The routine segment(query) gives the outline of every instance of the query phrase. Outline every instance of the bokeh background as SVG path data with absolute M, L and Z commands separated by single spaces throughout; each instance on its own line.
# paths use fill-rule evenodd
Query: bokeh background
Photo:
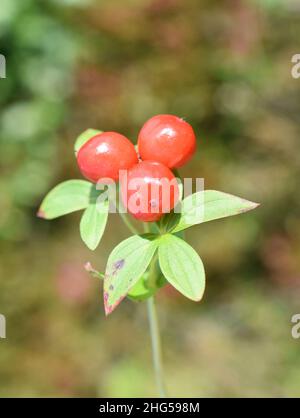
M 300 392 L 300 341 L 291 337 L 291 315 L 300 312 L 300 219 L 299 215 L 300 133 L 300 81 L 291 77 L 291 57 L 300 51 L 300 5 L 298 0 L 22 0 L 0 0 L 0 52 L 7 57 L 7 79 L 0 79 L 0 312 L 7 317 L 7 340 L 0 340 L 0 396 L 120 396 L 154 396 L 156 392 L 151 365 L 151 352 L 145 305 L 126 301 L 106 320 L 104 316 L 100 282 L 87 275 L 82 265 L 89 260 L 101 271 L 113 246 L 129 235 L 116 216 L 112 214 L 102 243 L 95 253 L 91 253 L 80 240 L 78 228 L 79 213 L 50 222 L 36 218 L 35 214 L 41 200 L 48 190 L 60 181 L 80 177 L 73 154 L 73 143 L 78 134 L 87 128 L 120 131 L 135 142 L 140 128 L 146 119 L 158 113 L 172 113 L 185 118 L 194 126 L 198 140 L 198 155 L 180 172 L 185 177 L 204 177 L 206 187 L 231 193 L 262 203 L 260 208 L 244 215 L 201 225 L 188 231 L 187 239 L 200 254 L 206 267 L 207 288 L 204 300 L 199 304 L 188 301 L 175 291 L 165 288 L 158 297 L 167 384 L 170 396 L 298 396 Z

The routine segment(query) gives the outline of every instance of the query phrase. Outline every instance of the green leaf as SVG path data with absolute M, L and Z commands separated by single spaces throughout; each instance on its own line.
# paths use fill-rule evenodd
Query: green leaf
M 153 295 L 155 293 L 156 289 L 149 289 L 147 286 L 148 272 L 145 272 L 144 274 L 133 287 L 129 291 L 127 296 L 131 299 L 135 301 L 142 301 L 147 299 Z
M 107 221 L 109 208 L 109 203 L 107 199 L 106 201 L 98 203 L 93 203 L 88 206 L 85 210 L 82 216 L 80 223 L 80 234 L 82 239 L 87 246 L 91 250 L 95 250 L 97 247 L 101 239 L 105 229 Z
M 94 136 L 100 133 L 102 133 L 102 131 L 93 129 L 88 129 L 85 131 L 77 137 L 77 138 L 74 145 L 74 150 L 76 156 L 78 152 L 81 147 L 90 139 Z
M 210 190 L 206 190 L 204 191 L 198 192 L 189 196 L 182 201 L 180 221 L 174 229 L 173 232 L 177 232 L 190 227 L 190 226 L 217 219 L 231 216 L 243 213 L 255 208 L 260 205 L 236 196 L 218 191 Z
M 181 293 L 188 298 L 195 301 L 201 300 L 205 289 L 205 273 L 202 261 L 194 249 L 188 244 L 180 238 L 176 237 L 175 235 L 167 234 L 161 238 L 158 251 L 160 267 L 167 281 Z
M 149 273 L 147 270 L 143 275 L 138 281 L 130 290 L 127 295 L 128 298 L 134 301 L 141 301 L 145 300 L 150 297 L 155 293 L 156 289 L 148 289 L 147 284 Z M 85 263 L 85 269 L 91 276 L 101 280 L 104 279 L 105 275 L 101 273 L 94 269 L 90 262 Z M 162 276 L 158 287 L 162 287 L 166 282 L 165 278 Z
M 158 244 L 157 236 L 150 234 L 146 234 L 142 235 L 135 235 L 121 242 L 112 252 L 109 257 L 105 273 L 104 288 L 104 302 L 106 315 L 110 314 L 142 276 L 146 270 L 157 248 Z
M 68 180 L 54 187 L 46 196 L 43 201 L 37 214 L 40 217 L 46 219 L 53 219 L 67 214 L 76 211 L 84 209 L 89 206 L 90 201 L 92 200 L 95 193 L 95 188 L 93 184 L 84 180 Z
M 143 275 L 138 281 L 130 290 L 127 296 L 131 299 L 137 301 L 142 301 L 147 299 L 157 292 L 156 291 L 163 287 L 167 282 L 161 271 L 160 266 L 159 268 L 158 257 L 157 260 L 155 255 L 151 262 L 151 266 Z M 149 287 L 148 282 L 150 274 L 154 274 L 156 279 L 155 283 L 151 283 L 151 288 Z M 151 268 L 151 273 L 150 271 Z

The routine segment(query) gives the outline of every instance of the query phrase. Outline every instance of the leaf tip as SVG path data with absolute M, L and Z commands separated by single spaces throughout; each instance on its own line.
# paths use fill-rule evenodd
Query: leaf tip
M 40 207 L 36 214 L 37 217 L 44 219 L 46 219 L 46 214 Z
M 204 290 L 201 295 L 196 297 L 194 300 L 196 302 L 201 302 L 203 300 L 204 294 Z
M 247 207 L 241 209 L 239 213 L 243 213 L 248 211 L 253 210 L 260 206 L 260 203 L 250 201 L 246 201 L 248 205 L 247 206 Z
M 88 250 L 94 251 L 95 251 L 95 250 L 97 247 L 97 245 L 92 245 L 86 242 L 85 241 L 86 246 L 90 249 Z
M 109 303 L 109 294 L 105 289 L 104 292 L 104 304 L 105 316 L 107 316 L 111 314 L 115 309 L 122 301 L 126 296 L 126 295 L 120 297 L 117 301 L 112 304 Z
M 109 314 L 111 314 L 114 308 L 113 309 L 113 305 L 109 305 L 108 300 L 109 296 L 108 292 L 104 291 L 104 309 L 106 318 Z

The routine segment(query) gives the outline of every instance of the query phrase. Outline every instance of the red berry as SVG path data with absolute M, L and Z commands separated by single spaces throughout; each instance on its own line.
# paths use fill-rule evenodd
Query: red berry
M 81 147 L 77 155 L 77 160 L 80 170 L 85 177 L 93 182 L 97 182 L 100 178 L 110 178 L 117 181 L 119 177 L 119 170 L 126 170 L 130 168 L 138 162 L 138 158 L 133 144 L 124 136 L 115 132 L 104 132 L 94 136 Z
M 182 119 L 173 115 L 157 115 L 148 120 L 143 126 L 138 137 L 138 148 L 140 156 L 142 160 L 151 160 L 160 162 L 171 168 L 177 168 L 185 164 L 194 154 L 196 147 L 196 138 L 192 126 Z
M 175 177 L 169 168 L 159 162 L 147 161 L 142 161 L 134 166 L 127 172 L 127 176 L 122 176 L 120 179 L 122 199 L 124 205 L 131 214 L 137 219 L 146 222 L 153 222 L 158 220 L 162 217 L 164 213 L 168 213 L 174 207 L 178 200 L 179 194 L 178 184 Z

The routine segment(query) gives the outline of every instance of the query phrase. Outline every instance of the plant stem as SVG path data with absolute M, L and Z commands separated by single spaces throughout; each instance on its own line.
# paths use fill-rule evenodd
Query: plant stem
M 117 186 L 118 193 L 117 194 L 117 205 L 116 207 L 121 218 L 124 224 L 126 225 L 130 232 L 131 232 L 135 235 L 138 235 L 139 233 L 139 232 L 132 223 L 128 217 L 128 216 L 127 212 L 123 212 L 124 208 L 124 204 L 123 206 L 122 201 L 120 198 L 120 193 L 119 186 Z
M 119 214 L 122 220 L 127 227 L 132 233 L 136 235 L 140 233 L 139 232 L 134 226 L 128 218 L 126 214 L 126 213 L 119 212 Z
M 152 298 L 147 299 L 147 307 L 150 330 L 152 351 L 153 363 L 156 381 L 157 386 L 160 397 L 162 398 L 166 397 L 166 391 L 164 381 L 162 362 L 161 344 L 159 328 L 158 323 L 158 319 L 156 307 L 154 296 L 150 297 Z M 149 288 L 155 288 L 156 284 L 156 269 L 157 255 L 155 255 L 150 265 L 148 282 Z M 144 231 L 149 233 L 150 229 L 148 223 L 144 223 Z
M 148 276 L 147 283 L 148 288 L 152 290 L 157 288 L 157 278 L 158 280 L 157 273 L 157 265 L 158 257 L 157 253 L 154 255 L 149 267 L 149 272 Z
M 163 373 L 162 362 L 161 345 L 159 329 L 158 324 L 158 320 L 155 302 L 153 295 L 151 298 L 147 299 L 147 303 L 148 315 L 150 330 L 152 350 L 153 363 L 154 367 L 156 382 L 158 389 L 160 397 L 162 398 L 166 397 L 166 393 Z
M 148 317 L 149 322 L 151 339 L 152 353 L 153 363 L 156 381 L 157 386 L 160 398 L 163 398 L 167 396 L 166 393 L 163 374 L 162 362 L 161 345 L 157 314 L 154 296 L 153 296 L 147 299 L 147 303 Z M 130 231 L 134 234 L 139 234 L 139 231 L 135 228 L 127 217 L 125 213 L 119 212 L 120 216 L 124 223 Z M 149 277 L 150 284 L 153 286 L 155 283 L 156 278 L 155 275 L 155 265 L 157 258 L 155 257 L 152 261 L 150 266 Z M 148 224 L 144 222 L 144 231 L 148 233 L 150 229 Z

